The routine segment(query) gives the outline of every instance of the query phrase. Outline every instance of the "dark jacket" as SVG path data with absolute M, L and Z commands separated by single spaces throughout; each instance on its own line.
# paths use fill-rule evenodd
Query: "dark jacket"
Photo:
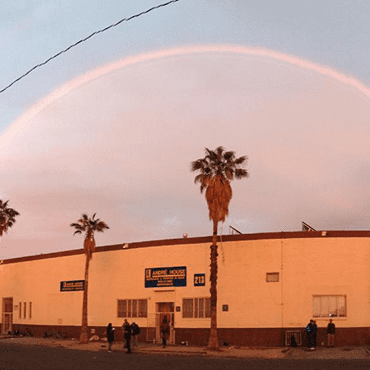
M 123 325 L 124 337 L 127 341 L 128 340 L 131 338 L 131 328 L 130 324 L 125 324 Z
M 110 342 L 114 342 L 114 330 L 112 326 L 113 325 L 108 325 L 107 330 L 107 341 Z
M 160 328 L 162 336 L 168 336 L 170 333 L 170 327 L 168 322 L 167 321 L 163 321 Z
M 327 333 L 330 334 L 335 334 L 335 324 L 333 323 L 329 323 L 327 327 Z
M 313 337 L 316 334 L 315 325 L 310 322 L 306 327 L 305 329 L 307 334 L 308 335 Z
M 140 334 L 140 330 L 139 326 L 135 323 L 132 323 L 131 326 L 131 335 L 135 336 L 136 335 Z

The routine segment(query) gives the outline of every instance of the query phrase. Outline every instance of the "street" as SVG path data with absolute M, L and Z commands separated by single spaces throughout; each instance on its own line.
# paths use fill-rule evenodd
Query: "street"
M 210 370 L 261 369 L 272 369 L 276 370 L 283 369 L 353 369 L 370 368 L 370 360 L 323 360 L 265 359 L 246 359 L 207 357 L 197 355 L 193 356 L 154 354 L 146 354 L 134 353 L 129 355 L 121 351 L 114 351 L 110 353 L 104 351 L 96 352 L 92 351 L 74 350 L 63 348 L 55 348 L 2 342 L 0 344 L 0 370 L 43 370 L 76 369 L 81 370 L 85 369 L 98 370 L 107 369 L 111 370 L 128 368 L 133 369 L 195 369 Z

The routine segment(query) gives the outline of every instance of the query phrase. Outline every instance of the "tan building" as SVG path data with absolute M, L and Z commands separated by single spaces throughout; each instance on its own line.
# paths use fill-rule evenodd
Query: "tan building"
M 337 329 L 336 344 L 368 344 L 370 339 L 370 231 L 313 231 L 231 235 L 224 236 L 219 240 L 218 321 L 220 343 L 240 345 L 284 345 L 295 330 L 298 341 L 304 338 L 304 328 L 311 318 L 315 319 L 319 328 L 318 344 L 324 341 L 329 314 L 333 315 Z M 191 238 L 154 241 L 98 247 L 90 264 L 88 318 L 90 332 L 103 336 L 108 322 L 119 328 L 126 317 L 129 322 L 135 321 L 141 328 L 140 341 L 159 341 L 158 324 L 165 315 L 171 320 L 171 343 L 187 341 L 191 344 L 207 344 L 210 324 L 209 311 L 209 270 L 211 237 Z M 83 284 L 85 259 L 82 249 L 63 252 L 4 260 L 0 266 L 0 296 L 2 300 L 1 332 L 28 329 L 36 335 L 42 336 L 45 332 L 60 333 L 77 338 L 81 326 Z

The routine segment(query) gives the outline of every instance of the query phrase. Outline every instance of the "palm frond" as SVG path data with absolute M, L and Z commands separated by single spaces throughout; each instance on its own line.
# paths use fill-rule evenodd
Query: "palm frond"
M 238 158 L 235 160 L 235 164 L 237 165 L 240 165 L 247 161 L 247 156 L 243 156 Z
M 244 169 L 236 169 L 235 174 L 236 179 L 240 179 L 248 177 L 249 175 L 248 171 Z
M 194 161 L 191 163 L 191 171 L 194 171 L 192 172 L 199 170 L 203 168 L 203 164 L 201 159 Z
M 229 152 L 225 152 L 224 155 L 224 159 L 227 161 L 231 161 L 235 156 L 235 152 L 233 151 L 227 151 Z

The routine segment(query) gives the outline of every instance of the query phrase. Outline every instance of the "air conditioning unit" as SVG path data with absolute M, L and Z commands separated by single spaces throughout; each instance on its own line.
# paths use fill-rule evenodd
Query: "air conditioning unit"
M 291 338 L 293 335 L 298 346 L 301 346 L 302 344 L 302 332 L 298 330 L 287 330 L 285 333 L 285 344 L 286 346 L 290 346 L 291 344 Z

